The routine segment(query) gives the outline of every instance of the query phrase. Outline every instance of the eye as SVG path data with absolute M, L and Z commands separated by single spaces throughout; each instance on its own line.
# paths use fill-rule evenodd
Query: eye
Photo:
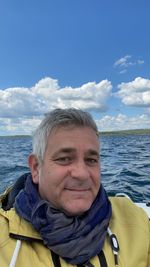
M 67 165 L 72 162 L 72 158 L 67 156 L 63 156 L 65 157 L 60 157 L 55 160 L 58 164 L 63 165 Z
M 100 161 L 96 158 L 87 158 L 86 161 L 88 165 L 93 166 L 97 165 L 99 162 Z

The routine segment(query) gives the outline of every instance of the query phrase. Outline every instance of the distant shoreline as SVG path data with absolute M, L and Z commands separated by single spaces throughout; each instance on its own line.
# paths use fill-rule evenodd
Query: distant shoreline
M 111 131 L 100 131 L 99 134 L 103 136 L 118 135 L 150 135 L 150 129 L 136 129 L 134 130 L 127 130 Z M 14 138 L 18 138 L 16 137 L 23 138 L 28 138 L 32 136 L 30 135 L 3 135 L 1 136 L 0 134 L 0 138 L 2 137 L 11 138 L 9 137 Z
M 150 129 L 137 129 L 133 130 L 128 130 L 112 131 L 101 131 L 99 132 L 101 136 L 102 135 L 108 136 L 111 135 L 149 135 L 150 133 Z
M 0 135 L 0 139 L 1 137 L 8 138 L 18 138 L 16 137 L 23 138 L 29 138 L 30 137 L 31 138 L 33 136 L 29 135 Z

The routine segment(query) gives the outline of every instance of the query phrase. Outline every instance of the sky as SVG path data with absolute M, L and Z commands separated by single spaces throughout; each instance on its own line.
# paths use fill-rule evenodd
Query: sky
M 43 0 L 0 0 L 0 135 L 31 134 L 41 121 L 45 113 L 55 108 L 67 108 L 72 107 L 86 110 L 92 114 L 100 131 L 108 131 L 134 129 L 150 129 L 150 18 L 149 14 L 150 6 L 150 0 Z

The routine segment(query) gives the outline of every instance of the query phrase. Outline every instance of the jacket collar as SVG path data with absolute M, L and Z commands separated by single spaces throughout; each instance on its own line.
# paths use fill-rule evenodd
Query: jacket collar
M 0 214 L 8 220 L 8 227 L 9 235 L 15 238 L 20 239 L 35 239 L 40 241 L 42 240 L 39 234 L 38 233 L 29 222 L 25 221 L 24 219 L 19 217 L 15 211 L 15 209 L 13 208 L 8 211 L 4 211 L 3 209 L 0 209 Z

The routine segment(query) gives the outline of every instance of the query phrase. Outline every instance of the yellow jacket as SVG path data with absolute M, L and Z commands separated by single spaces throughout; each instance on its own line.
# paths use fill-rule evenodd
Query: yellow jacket
M 39 267 L 69 267 L 73 266 L 68 264 L 62 259 L 58 259 L 61 263 L 54 263 L 54 256 L 44 245 L 39 235 L 28 222 L 20 218 L 15 212 L 13 208 L 8 211 L 4 211 L 1 207 L 0 212 L 0 267 Z M 110 198 L 112 205 L 113 214 L 110 223 L 111 232 L 117 236 L 120 248 L 118 256 L 119 262 L 117 266 L 120 267 L 150 267 L 150 227 L 148 218 L 144 211 L 140 208 L 136 207 L 134 203 L 126 198 L 112 197 L 114 198 Z M 115 267 L 114 255 L 110 243 L 110 238 L 108 234 L 103 247 L 104 257 L 105 257 L 103 264 L 101 264 L 98 256 L 91 259 L 91 263 L 96 267 Z M 15 264 L 10 265 L 12 258 L 17 260 Z M 106 260 L 107 264 L 105 264 L 105 258 Z

